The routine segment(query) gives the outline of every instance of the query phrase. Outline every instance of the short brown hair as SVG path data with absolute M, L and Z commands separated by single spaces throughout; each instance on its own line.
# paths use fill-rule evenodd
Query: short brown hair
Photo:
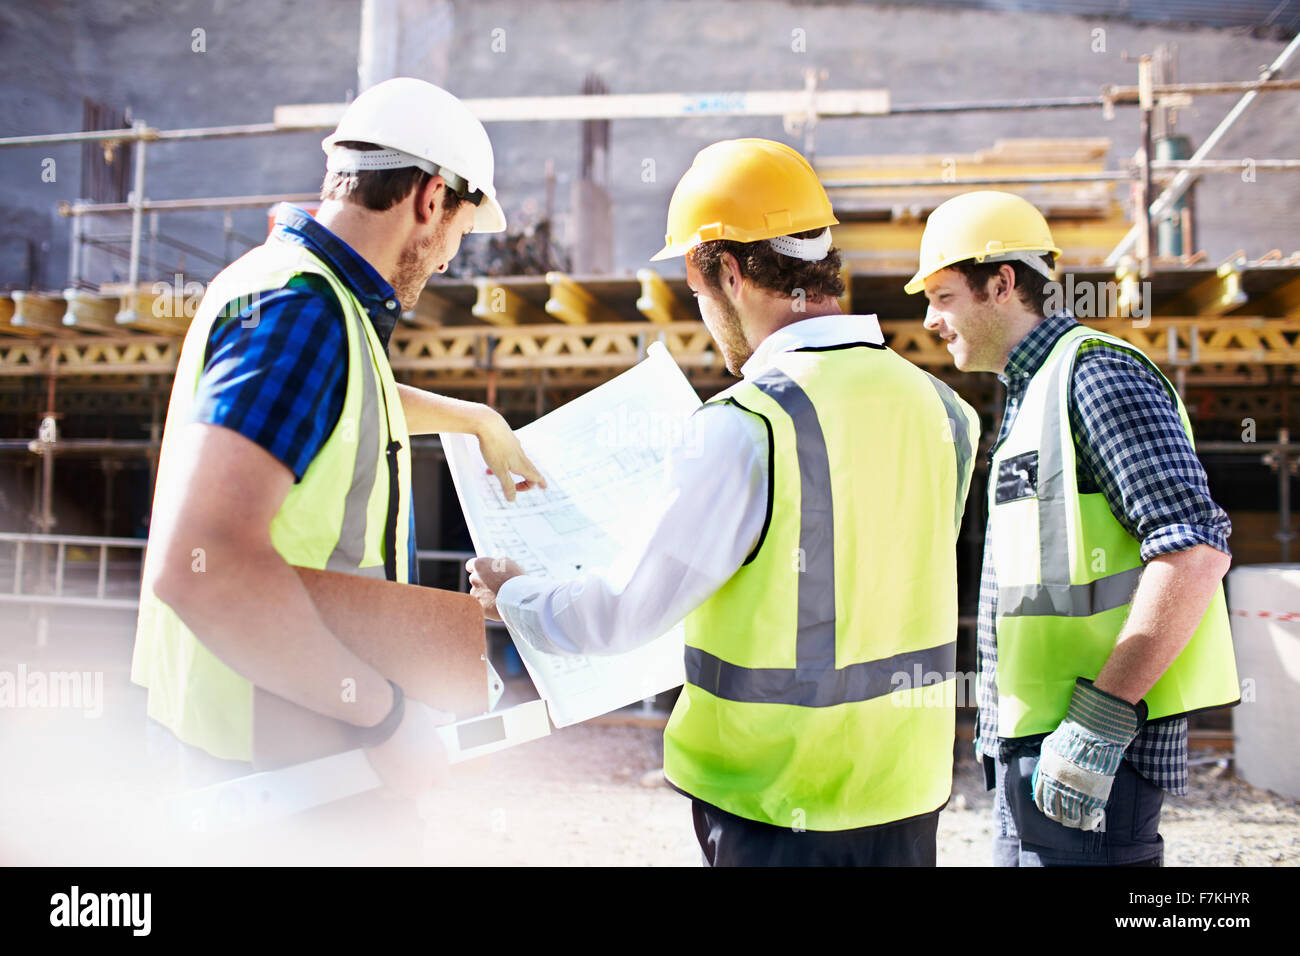
M 385 211 L 401 203 L 415 190 L 422 189 L 432 176 L 420 168 L 412 166 L 392 169 L 351 172 L 327 172 L 320 191 L 320 200 L 333 200 L 350 201 L 376 211 Z M 443 196 L 442 207 L 446 215 L 452 215 L 465 200 L 447 187 Z M 336 144 L 343 147 L 364 151 L 376 150 L 380 147 L 367 143 L 347 141 Z
M 1015 261 L 1004 261 L 979 263 L 972 259 L 953 264 L 951 268 L 962 274 L 976 299 L 981 302 L 988 301 L 987 282 L 998 274 L 1003 265 L 1011 265 L 1015 274 L 1015 288 L 1020 301 L 1029 309 L 1041 316 L 1045 315 L 1044 303 L 1048 293 L 1046 287 L 1051 280 L 1023 262 Z M 1041 255 L 1050 270 L 1054 267 L 1055 257 L 1054 253 L 1046 252 Z
M 693 247 L 688 253 L 690 260 L 710 286 L 719 288 L 718 277 L 723 256 L 729 253 L 736 258 L 741 274 L 761 288 L 793 298 L 796 290 L 802 290 L 806 298 L 838 297 L 845 293 L 839 251 L 833 248 L 820 261 L 807 261 L 778 253 L 766 240 L 744 243 L 728 240 L 711 240 Z M 791 234 L 796 238 L 806 239 L 821 236 L 824 227 Z

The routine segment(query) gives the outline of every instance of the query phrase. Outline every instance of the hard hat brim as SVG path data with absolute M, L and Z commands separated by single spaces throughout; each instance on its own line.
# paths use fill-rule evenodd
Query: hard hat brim
M 650 257 L 649 261 L 657 261 L 684 256 L 690 247 L 670 244 L 666 244 L 662 249 Z
M 483 199 L 477 208 L 474 220 L 473 232 L 479 234 L 500 233 L 506 231 L 506 219 L 502 208 L 494 196 L 484 195 Z
M 985 260 L 985 256 L 967 256 L 952 258 L 927 271 L 923 269 L 918 271 L 904 286 L 905 294 L 915 294 L 923 291 L 925 279 L 934 274 L 964 261 L 973 261 L 981 263 Z M 1036 246 L 1018 251 L 1033 252 L 1044 254 L 1051 253 L 1059 259 L 1062 254 L 1062 250 L 1056 247 L 1040 247 Z

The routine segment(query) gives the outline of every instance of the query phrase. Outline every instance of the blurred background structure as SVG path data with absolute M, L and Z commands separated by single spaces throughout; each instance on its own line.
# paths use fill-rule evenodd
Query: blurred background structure
M 1002 395 L 992 376 L 957 374 L 940 342 L 921 327 L 925 299 L 905 294 L 926 215 L 951 194 L 987 186 L 1024 194 L 1050 217 L 1077 316 L 1141 346 L 1183 391 L 1215 496 L 1230 512 L 1238 563 L 1295 560 L 1294 486 L 1300 449 L 1289 433 L 1300 421 L 1300 131 L 1300 2 L 1157 0 L 854 2 L 392 0 L 229 2 L 122 0 L 106 7 L 54 0 L 7 4 L 0 12 L 0 59 L 8 76 L 0 94 L 0 621 L 18 640 L 47 644 L 53 616 L 83 610 L 85 625 L 130 631 L 163 419 L 180 341 L 206 284 L 225 264 L 262 240 L 276 200 L 312 205 L 325 168 L 319 142 L 356 91 L 395 74 L 428 78 L 471 102 L 492 135 L 509 233 L 468 239 L 448 275 L 436 277 L 394 335 L 389 355 L 399 380 L 497 405 L 517 427 L 631 366 L 656 339 L 669 347 L 703 396 L 730 381 L 685 288 L 680 259 L 652 268 L 673 186 L 700 147 L 736 135 L 775 138 L 805 150 L 823 177 L 842 224 L 832 231 L 849 279 L 845 310 L 879 315 L 890 346 L 954 385 L 984 416 L 986 440 L 995 433 Z M 416 510 L 425 583 L 464 587 L 459 557 L 470 546 L 436 437 L 416 441 Z M 962 540 L 963 656 L 971 663 L 985 484 L 978 474 Z

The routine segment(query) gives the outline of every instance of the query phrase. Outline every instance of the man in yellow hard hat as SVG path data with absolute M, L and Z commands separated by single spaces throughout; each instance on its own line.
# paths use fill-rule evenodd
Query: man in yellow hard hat
M 404 582 L 417 581 L 409 435 L 447 430 L 475 433 L 508 498 L 539 478 L 503 418 L 492 409 L 396 383 L 385 350 L 402 310 L 413 308 L 430 274 L 443 271 L 469 231 L 502 231 L 505 221 L 493 187 L 493 154 L 486 132 L 467 107 L 448 92 L 421 80 L 397 77 L 366 90 L 348 106 L 335 133 L 323 141 L 327 170 L 317 216 L 282 205 L 268 241 L 231 264 L 210 285 L 185 336 L 162 441 L 131 678 L 148 689 L 148 714 L 188 785 L 250 770 L 254 686 L 349 725 L 383 780 L 399 789 L 418 792 L 432 782 L 441 749 L 434 714 L 350 650 L 325 626 L 292 565 Z
M 928 219 L 921 243 L 920 267 L 905 291 L 924 292 L 930 304 L 924 326 L 942 337 L 959 370 L 996 373 L 1008 390 L 1004 415 L 990 458 L 989 510 L 978 616 L 979 675 L 976 744 L 994 800 L 994 859 L 998 865 L 1159 865 L 1164 850 L 1158 827 L 1164 792 L 1187 792 L 1187 712 L 1234 703 L 1239 696 L 1221 580 L 1229 564 L 1227 516 L 1210 497 L 1205 473 L 1193 449 L 1190 422 L 1176 390 L 1146 356 L 1120 339 L 1082 326 L 1060 304 L 1061 286 L 1051 280 L 1057 249 L 1042 213 L 1018 195 L 977 190 L 941 204 Z
M 977 416 L 949 388 L 886 348 L 876 317 L 841 315 L 837 300 L 844 287 L 829 228 L 838 221 L 812 167 L 795 150 L 773 141 L 744 139 L 717 143 L 701 151 L 672 194 L 665 247 L 653 258 L 686 257 L 686 278 L 729 371 L 743 380 L 710 399 L 696 412 L 690 452 L 673 452 L 670 487 L 643 544 L 606 569 L 560 583 L 524 576 L 513 562 L 484 558 L 471 561 L 473 591 L 489 615 L 503 617 L 517 636 L 553 653 L 610 653 L 631 649 L 686 620 L 686 683 L 665 731 L 664 771 L 671 785 L 691 798 L 696 835 L 710 865 L 851 864 L 934 865 L 937 814 L 950 795 L 954 731 L 953 672 L 956 625 L 955 545 L 978 439 Z

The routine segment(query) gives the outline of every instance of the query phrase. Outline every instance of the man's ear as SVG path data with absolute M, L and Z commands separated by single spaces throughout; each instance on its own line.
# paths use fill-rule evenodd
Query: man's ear
M 439 219 L 441 208 L 441 190 L 446 188 L 445 180 L 439 175 L 435 175 L 427 180 L 415 190 L 415 214 L 417 222 L 422 225 Z
M 717 278 L 719 289 L 733 299 L 740 294 L 743 277 L 738 261 L 732 253 L 723 253 L 719 261 L 719 269 Z
M 998 273 L 993 278 L 994 284 L 992 292 L 995 300 L 1001 304 L 1011 300 L 1016 295 L 1016 273 L 1012 266 L 1004 263 L 999 269 Z

